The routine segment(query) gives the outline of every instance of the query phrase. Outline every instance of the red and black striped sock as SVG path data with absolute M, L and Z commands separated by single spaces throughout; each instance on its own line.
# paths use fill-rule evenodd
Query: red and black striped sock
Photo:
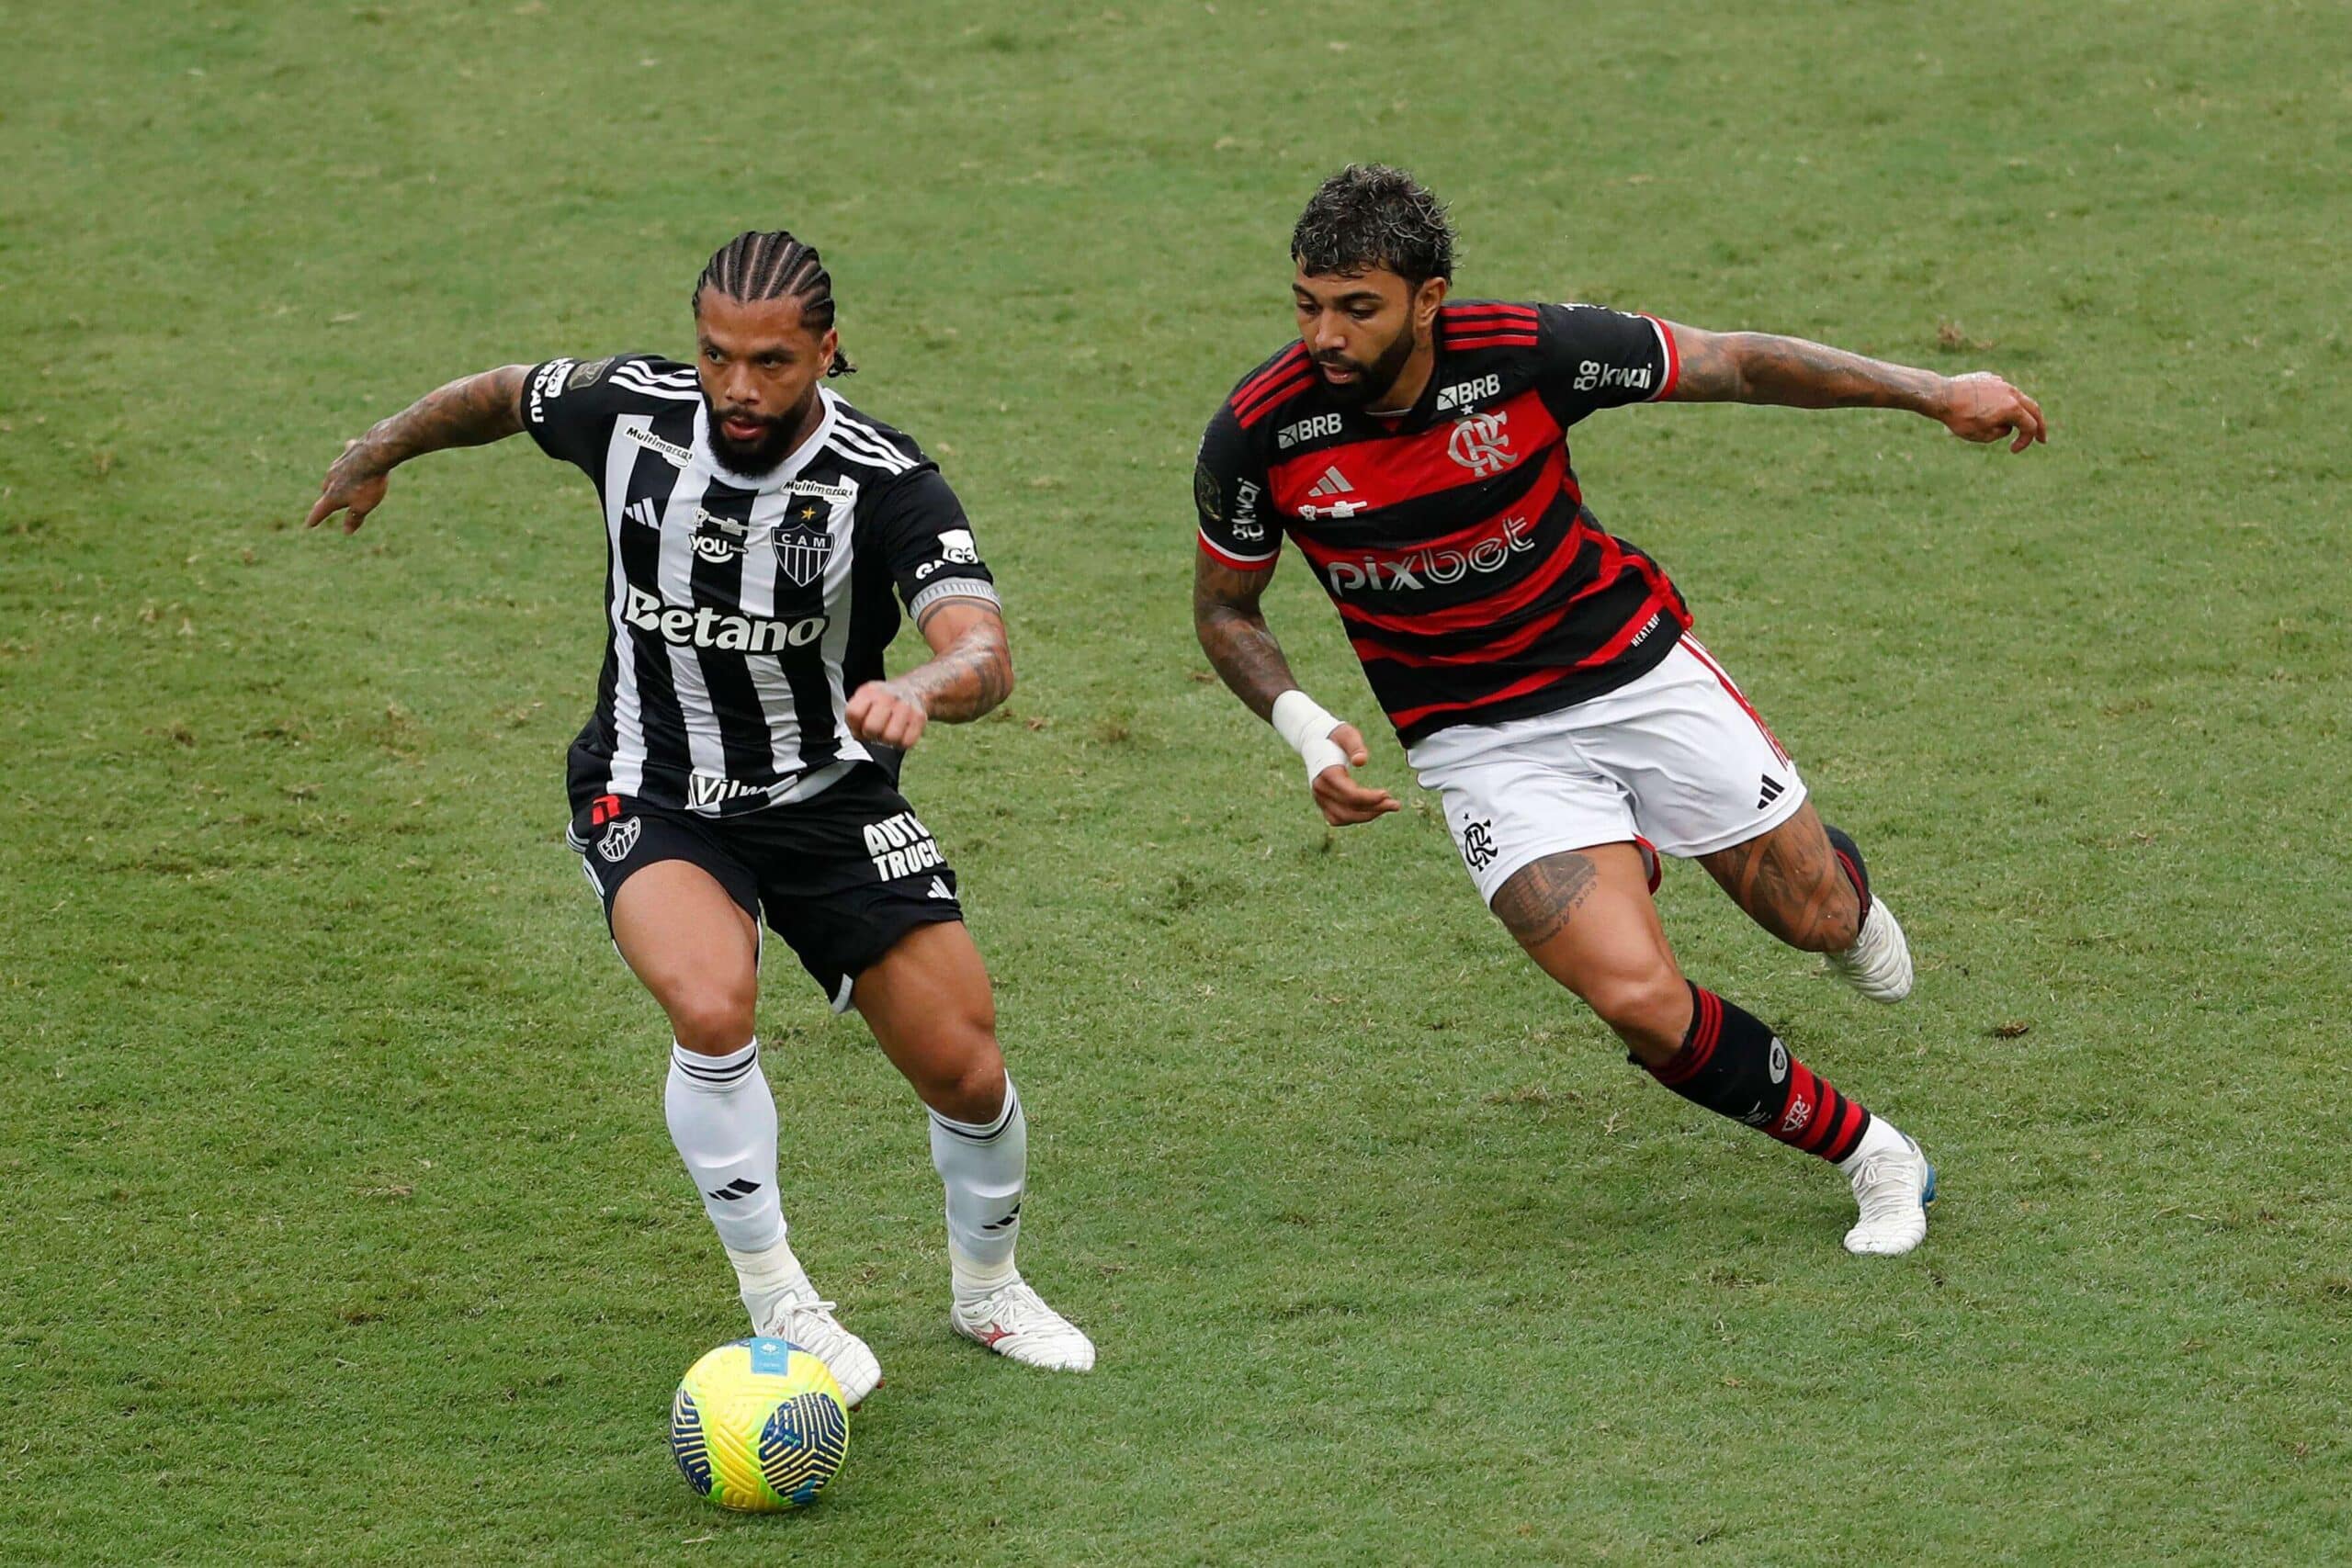
M 1770 1030 L 1751 1014 L 1692 984 L 1693 1019 L 1679 1052 L 1664 1065 L 1648 1068 L 1662 1085 L 1699 1105 L 1764 1132 L 1785 1144 L 1834 1163 L 1849 1158 L 1858 1148 L 1871 1122 L 1870 1112 L 1797 1061 Z

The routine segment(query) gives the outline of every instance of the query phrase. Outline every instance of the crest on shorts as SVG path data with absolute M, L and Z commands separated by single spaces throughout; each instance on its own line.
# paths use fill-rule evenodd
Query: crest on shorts
M 1467 865 L 1474 873 L 1483 869 L 1498 857 L 1498 850 L 1492 835 L 1492 819 L 1464 821 L 1462 837 L 1462 852 Z
M 598 853 L 609 863 L 617 863 L 626 857 L 637 844 L 641 833 L 641 818 L 630 818 L 614 823 L 597 842 Z
M 797 585 L 806 587 L 821 578 L 832 552 L 833 541 L 831 533 L 800 525 L 777 528 L 771 538 L 782 575 Z

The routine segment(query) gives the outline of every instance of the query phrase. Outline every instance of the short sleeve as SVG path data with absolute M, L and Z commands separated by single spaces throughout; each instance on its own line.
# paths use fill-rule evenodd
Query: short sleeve
M 613 421 L 620 413 L 642 405 L 646 385 L 684 385 L 676 367 L 657 369 L 650 355 L 626 355 L 584 361 L 560 356 L 533 367 L 526 380 L 523 398 L 524 427 L 548 455 L 596 473 L 601 466 Z M 616 374 L 626 371 L 627 385 L 615 379 Z
M 1582 304 L 1538 306 L 1540 382 L 1545 400 L 1564 427 L 1598 410 L 1663 399 L 1672 392 L 1679 365 L 1669 327 L 1654 317 Z
M 910 615 L 918 618 L 933 604 L 945 598 L 969 598 L 1000 604 L 990 572 L 981 559 L 969 522 L 955 491 L 934 466 L 925 463 L 890 481 L 876 498 L 870 517 L 872 534 Z
M 1201 549 L 1220 564 L 1239 570 L 1271 570 L 1280 555 L 1280 536 L 1267 495 L 1267 475 L 1229 405 L 1220 408 L 1204 433 L 1195 467 L 1194 491 Z

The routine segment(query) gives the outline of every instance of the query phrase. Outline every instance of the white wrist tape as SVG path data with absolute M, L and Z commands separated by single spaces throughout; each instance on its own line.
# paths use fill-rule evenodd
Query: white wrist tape
M 1302 756 L 1309 782 L 1334 765 L 1345 767 L 1349 760 L 1339 745 L 1330 739 L 1330 732 L 1343 722 L 1327 711 L 1301 690 L 1292 689 L 1276 697 L 1270 718 L 1276 732 Z

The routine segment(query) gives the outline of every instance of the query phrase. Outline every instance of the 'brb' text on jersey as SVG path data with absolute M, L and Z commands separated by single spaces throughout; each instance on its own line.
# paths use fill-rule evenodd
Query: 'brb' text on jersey
M 1221 564 L 1241 570 L 1272 570 L 1287 533 L 1336 604 L 1376 698 L 1407 745 L 1450 725 L 1496 723 L 1563 708 L 1631 681 L 1661 660 L 1690 620 L 1678 591 L 1648 556 L 1603 531 L 1584 505 L 1566 446 L 1566 429 L 1596 410 L 1667 396 L 1679 367 L 1670 331 L 1656 319 L 1586 306 L 1468 302 L 1440 307 L 1433 372 L 1415 408 L 1396 417 L 1377 417 L 1333 399 L 1301 344 L 1293 344 L 1243 380 L 1207 426 L 1194 483 L 1202 548 Z
M 940 598 L 998 599 L 956 496 L 912 440 L 820 388 L 822 419 L 784 465 L 763 477 L 731 474 L 714 456 L 694 368 L 652 355 L 630 355 L 583 363 L 560 357 L 535 367 L 525 384 L 526 427 L 548 454 L 580 467 L 596 485 L 606 527 L 608 641 L 594 714 L 571 747 L 569 786 L 575 807 L 606 793 L 719 817 L 806 797 L 860 759 L 895 765 L 854 739 L 842 717 L 847 694 L 883 674 L 883 652 L 901 625 L 893 588 L 914 617 Z

